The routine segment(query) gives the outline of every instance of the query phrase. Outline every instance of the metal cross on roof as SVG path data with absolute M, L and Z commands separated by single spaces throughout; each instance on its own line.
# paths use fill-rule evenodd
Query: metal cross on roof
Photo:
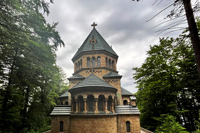
M 94 29 L 96 25 L 97 27 L 97 25 L 94 21 L 93 24 L 90 26 L 93 26 Z

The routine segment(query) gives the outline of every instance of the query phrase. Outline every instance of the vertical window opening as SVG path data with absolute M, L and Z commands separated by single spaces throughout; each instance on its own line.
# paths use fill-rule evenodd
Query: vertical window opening
M 78 64 L 76 62 L 75 67 L 76 65 L 76 71 L 78 68 Z
M 92 57 L 92 66 L 95 66 L 95 57 Z
M 123 105 L 128 105 L 128 101 L 126 100 L 124 100 L 123 103 Z
M 97 65 L 100 66 L 101 66 L 101 59 L 99 55 L 97 58 Z
M 63 121 L 60 121 L 60 132 L 63 132 Z
M 79 108 L 79 112 L 83 112 L 84 110 L 84 105 L 83 96 L 79 95 L 81 96 L 78 96 L 78 100 Z
M 87 98 L 88 111 L 90 112 L 94 112 L 94 96 L 92 95 L 88 95 Z
M 80 69 L 80 62 L 78 60 L 78 69 Z
M 114 60 L 112 60 L 111 68 L 114 68 Z
M 130 132 L 130 121 L 126 121 L 126 132 Z
M 90 57 L 87 57 L 87 65 L 89 68 L 90 64 Z
M 98 111 L 104 111 L 104 110 L 105 96 L 103 95 L 99 95 L 98 100 Z
M 82 68 L 82 58 L 80 61 L 80 68 Z
M 109 66 L 111 69 L 111 59 L 109 59 Z
M 106 56 L 106 67 L 108 67 L 108 58 Z

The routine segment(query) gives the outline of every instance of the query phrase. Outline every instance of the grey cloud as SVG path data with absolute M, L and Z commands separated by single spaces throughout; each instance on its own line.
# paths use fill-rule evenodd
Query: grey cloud
M 119 56 L 118 64 L 117 69 L 118 67 L 119 74 L 123 74 L 122 83 L 123 87 L 130 90 L 131 92 L 135 92 L 137 90 L 134 84 L 132 67 L 139 67 L 142 63 L 146 57 L 146 52 L 149 48 L 149 45 L 154 45 L 152 44 L 158 43 L 158 35 L 155 34 L 155 30 L 149 30 L 154 26 L 160 22 L 165 17 L 168 12 L 166 12 L 162 15 L 160 15 L 151 21 L 147 23 L 146 21 L 166 6 L 166 3 L 162 3 L 159 5 L 152 6 L 153 2 L 146 1 L 138 2 L 132 2 L 132 0 L 68 0 L 56 0 L 55 3 L 50 5 L 50 15 L 47 17 L 48 23 L 59 22 L 57 29 L 59 32 L 66 45 L 64 48 L 60 48 L 57 52 L 57 64 L 62 67 L 67 74 L 68 78 L 72 75 L 73 71 L 73 64 L 71 59 L 86 38 L 90 32 L 92 28 L 90 26 L 92 22 L 96 22 L 98 24 L 97 29 L 100 33 L 105 39 L 113 48 Z M 176 34 L 172 34 L 175 36 Z

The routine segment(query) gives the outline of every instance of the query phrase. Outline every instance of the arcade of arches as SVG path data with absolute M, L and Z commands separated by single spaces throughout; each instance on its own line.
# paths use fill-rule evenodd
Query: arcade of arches
M 115 105 L 115 101 L 113 96 L 109 95 L 110 96 L 106 97 L 105 96 L 101 94 L 96 98 L 95 99 L 94 95 L 90 94 L 85 98 L 81 95 L 80 94 L 77 98 L 73 97 L 72 98 L 71 104 L 72 108 L 72 112 L 75 113 L 115 113 L 115 108 L 114 110 Z
M 102 64 L 102 58 L 101 56 L 96 56 L 98 57 L 92 56 L 93 57 L 88 57 L 86 58 L 86 62 L 81 61 L 85 59 L 84 57 L 82 60 L 82 58 L 77 61 L 76 60 L 75 67 L 75 71 L 80 70 L 82 68 L 94 67 L 98 67 L 102 66 L 101 67 L 106 67 L 112 69 L 116 69 L 116 61 L 113 59 L 109 57 L 105 57 L 105 63 L 104 62 L 103 64 L 105 64 L 104 66 Z M 87 63 L 85 66 L 84 63 Z M 86 67 L 83 67 L 84 66 Z

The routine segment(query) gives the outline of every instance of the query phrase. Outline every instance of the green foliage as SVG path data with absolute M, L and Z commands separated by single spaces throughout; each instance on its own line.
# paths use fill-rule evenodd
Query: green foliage
M 156 119 L 162 123 L 158 128 L 157 126 L 155 133 L 190 133 L 186 131 L 184 127 L 182 127 L 177 121 L 176 123 L 176 118 L 174 116 L 170 115 L 160 115 L 162 116 Z
M 0 132 L 20 132 L 37 131 L 50 125 L 50 119 L 49 115 L 54 105 L 58 102 L 56 99 L 61 89 L 65 86 L 63 75 L 61 69 L 56 64 L 56 58 L 55 51 L 58 46 L 63 46 L 64 44 L 60 37 L 58 32 L 55 30 L 57 23 L 51 25 L 47 23 L 41 11 L 47 14 L 49 14 L 48 5 L 45 1 L 35 0 L 28 0 L 30 1 L 22 0 L 17 1 L 15 0 L 2 0 L 0 3 L 0 44 Z
M 134 77 L 139 89 L 136 95 L 137 99 L 137 103 L 138 107 L 141 112 L 140 118 L 142 127 L 144 127 L 153 131 L 155 130 L 157 126 L 161 125 L 161 122 L 154 119 L 154 117 L 159 117 L 163 114 L 170 114 L 177 117 L 177 121 L 183 124 L 184 122 L 184 127 L 189 131 L 195 131 L 195 120 L 199 121 L 199 113 L 200 94 L 200 83 L 199 83 L 197 67 L 195 62 L 193 50 L 190 44 L 181 38 L 174 39 L 172 38 L 160 38 L 160 44 L 158 45 L 151 46 L 149 51 L 147 52 L 148 56 L 147 58 L 140 68 L 132 68 L 135 70 Z

